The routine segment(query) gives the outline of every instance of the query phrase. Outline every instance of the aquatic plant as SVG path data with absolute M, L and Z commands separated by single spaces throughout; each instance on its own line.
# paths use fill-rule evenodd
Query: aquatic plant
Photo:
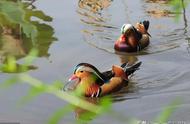
M 182 12 L 183 14 L 185 9 L 189 4 L 190 2 L 189 0 L 170 0 L 169 3 L 169 4 L 173 10 L 174 10 L 176 14 L 174 15 L 176 15 L 175 19 L 178 20 Z

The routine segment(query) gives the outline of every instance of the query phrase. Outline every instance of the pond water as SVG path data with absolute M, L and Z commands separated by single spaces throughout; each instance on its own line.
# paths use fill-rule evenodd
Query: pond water
M 175 121 L 186 121 L 190 124 L 190 86 L 189 82 L 190 78 L 190 54 L 189 49 L 190 37 L 190 18 L 189 7 L 183 10 L 177 21 L 174 19 L 175 14 L 169 6 L 162 1 L 142 0 L 102 0 L 101 5 L 94 7 L 84 3 L 73 0 L 40 0 L 33 3 L 35 7 L 53 18 L 53 21 L 46 24 L 50 26 L 51 32 L 55 32 L 53 37 L 47 44 L 38 44 L 42 50 L 41 55 L 37 58 L 33 64 L 36 68 L 29 71 L 29 74 L 49 84 L 56 80 L 60 80 L 65 82 L 72 73 L 74 66 L 81 62 L 87 62 L 92 64 L 102 71 L 109 69 L 114 64 L 120 65 L 124 61 L 134 62 L 138 60 L 143 62 L 141 67 L 131 79 L 129 87 L 124 89 L 119 93 L 115 95 L 115 101 L 112 107 L 115 112 L 121 114 L 125 117 L 131 117 L 143 120 L 153 120 L 157 117 L 164 107 L 177 98 L 180 98 L 181 102 L 178 109 L 171 116 L 170 120 Z M 8 89 L 1 89 L 0 94 L 0 122 L 17 122 L 29 124 L 39 124 L 46 123 L 53 113 L 61 107 L 64 107 L 67 103 L 58 99 L 54 96 L 46 94 L 39 96 L 24 106 L 18 108 L 16 105 L 19 99 L 23 97 L 27 92 L 29 87 L 26 85 L 16 85 Z M 150 21 L 151 45 L 145 50 L 137 54 L 125 54 L 115 53 L 113 49 L 114 42 L 120 34 L 120 28 L 123 23 L 135 23 L 145 19 Z M 114 118 L 111 113 L 106 113 L 94 119 L 91 123 L 116 123 L 120 124 L 125 123 L 122 119 Z M 75 122 L 76 111 L 64 117 L 61 123 L 69 124 Z M 1 82 L 12 74 L 2 72 L 0 75 Z M 21 55 L 25 53 L 25 48 L 19 48 Z M 18 57 L 18 62 L 22 61 L 22 57 Z

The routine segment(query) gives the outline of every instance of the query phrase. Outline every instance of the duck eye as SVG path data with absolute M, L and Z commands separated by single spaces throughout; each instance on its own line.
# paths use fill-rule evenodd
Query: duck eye
M 83 71 L 80 71 L 80 73 L 83 73 Z

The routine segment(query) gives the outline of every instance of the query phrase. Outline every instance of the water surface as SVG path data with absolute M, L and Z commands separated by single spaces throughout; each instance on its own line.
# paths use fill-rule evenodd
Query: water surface
M 83 3 L 73 0 L 66 1 L 58 0 L 39 0 L 34 2 L 34 6 L 53 18 L 53 21 L 46 23 L 51 26 L 54 33 L 53 37 L 58 38 L 51 40 L 47 45 L 39 44 L 40 49 L 44 48 L 42 54 L 37 58 L 33 64 L 37 69 L 29 71 L 31 75 L 47 83 L 51 83 L 56 80 L 60 80 L 65 82 L 72 73 L 74 66 L 81 62 L 88 62 L 96 66 L 103 71 L 110 68 L 114 64 L 120 64 L 125 61 L 134 62 L 138 60 L 143 62 L 141 68 L 131 79 L 130 86 L 114 96 L 116 101 L 113 105 L 113 110 L 121 114 L 125 117 L 132 117 L 144 120 L 153 120 L 162 110 L 165 106 L 178 97 L 180 97 L 182 103 L 177 110 L 172 116 L 170 120 L 177 121 L 189 121 L 190 109 L 190 90 L 189 79 L 190 73 L 189 66 L 190 57 L 189 46 L 190 32 L 189 28 L 190 22 L 189 7 L 184 10 L 180 15 L 177 23 L 174 18 L 175 12 L 163 2 L 144 0 L 119 0 L 115 1 L 107 0 L 103 0 L 102 6 L 94 7 L 90 7 Z M 26 85 L 17 85 L 8 89 L 4 89 L 0 91 L 0 121 L 7 121 L 31 124 L 35 123 L 38 124 L 46 123 L 49 117 L 58 109 L 68 104 L 48 94 L 41 95 L 33 100 L 25 106 L 20 108 L 15 105 L 27 92 L 29 87 Z M 146 18 L 150 21 L 151 45 L 145 50 L 137 54 L 128 55 L 124 54 L 116 54 L 113 48 L 113 44 L 120 34 L 120 28 L 123 23 L 131 23 L 133 24 Z M 113 118 L 110 113 L 107 113 L 94 119 L 92 123 L 113 123 L 123 124 L 122 119 Z M 26 46 L 19 47 L 18 63 L 22 61 L 23 57 L 27 54 L 26 48 L 30 49 Z M 74 123 L 75 113 L 73 109 L 73 113 L 68 114 L 62 121 L 62 123 Z M 0 80 L 2 81 L 14 74 L 4 73 L 0 73 Z

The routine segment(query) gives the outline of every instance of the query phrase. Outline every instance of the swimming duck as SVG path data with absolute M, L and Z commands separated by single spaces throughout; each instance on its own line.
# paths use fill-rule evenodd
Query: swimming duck
M 125 52 L 137 52 L 143 49 L 149 45 L 149 37 L 151 36 L 148 32 L 149 25 L 149 21 L 144 21 L 139 23 L 137 23 L 134 28 L 134 26 L 130 24 L 124 24 L 121 29 L 121 31 L 122 35 L 119 38 L 115 43 L 114 48 L 116 51 Z
M 101 73 L 97 68 L 92 65 L 88 63 L 82 63 L 78 64 L 75 68 L 74 73 L 70 78 L 69 81 L 74 81 L 72 80 L 78 79 L 73 86 L 74 87 L 73 89 L 79 93 L 80 93 L 80 95 L 88 97 L 97 97 L 106 95 L 114 92 L 120 90 L 120 89 L 128 84 L 128 77 L 133 74 L 137 69 L 138 71 L 140 64 L 141 66 L 141 61 L 130 66 L 126 63 L 125 63 L 120 66 L 113 65 L 111 70 Z

